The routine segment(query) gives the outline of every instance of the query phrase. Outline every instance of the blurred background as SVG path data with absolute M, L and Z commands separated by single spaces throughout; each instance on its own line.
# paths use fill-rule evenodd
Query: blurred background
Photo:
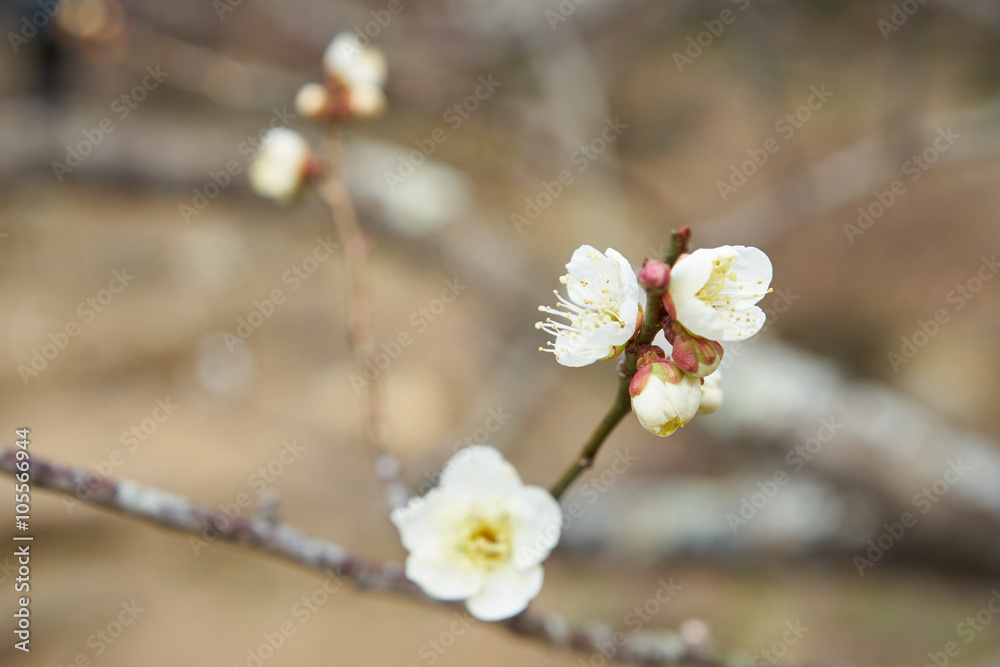
M 320 54 L 337 32 L 356 31 L 385 51 L 389 62 L 388 111 L 379 121 L 346 126 L 347 169 L 362 221 L 374 241 L 375 338 L 395 357 L 381 374 L 391 446 L 413 491 L 424 491 L 459 442 L 486 442 L 502 450 L 528 482 L 548 487 L 569 463 L 615 394 L 613 365 L 566 369 L 536 350 L 547 338 L 533 327 L 576 246 L 616 247 L 638 267 L 645 255 L 661 256 L 672 228 L 691 225 L 694 247 L 744 243 L 765 249 L 775 266 L 765 331 L 726 352 L 724 408 L 662 441 L 627 417 L 563 505 L 579 507 L 546 569 L 547 584 L 535 604 L 574 621 L 706 636 L 761 666 L 776 656 L 817 664 L 999 665 L 1000 553 L 1000 283 L 995 256 L 1000 242 L 1000 5 L 982 0 L 829 1 L 477 0 L 330 2 L 27 0 L 4 4 L 0 69 L 0 442 L 30 426 L 34 455 L 162 488 L 217 508 L 248 492 L 303 530 L 375 559 L 403 560 L 360 438 L 356 385 L 346 344 L 343 262 L 317 251 L 334 231 L 316 196 L 285 209 L 252 196 L 245 173 L 264 129 L 287 125 L 320 142 L 316 128 L 294 116 L 296 88 L 320 77 Z M 482 624 L 455 633 L 451 613 L 345 586 L 304 621 L 291 610 L 323 584 L 317 575 L 259 555 L 170 533 L 38 489 L 34 490 L 33 641 L 30 657 L 2 643 L 0 662 L 13 665 L 252 665 L 264 636 L 290 620 L 296 629 L 267 665 L 599 665 L 603 657 L 557 653 Z M 670 580 L 683 588 L 666 604 L 649 604 Z M 12 574 L 4 568 L 2 605 L 13 609 Z

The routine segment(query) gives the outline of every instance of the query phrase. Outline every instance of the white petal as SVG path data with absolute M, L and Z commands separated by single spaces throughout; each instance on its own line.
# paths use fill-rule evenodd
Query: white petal
M 368 85 L 382 86 L 385 81 L 387 70 L 385 58 L 381 51 L 373 47 L 362 45 L 354 33 L 346 32 L 338 35 L 331 41 L 324 54 L 323 61 L 327 74 L 349 87 Z
M 569 367 L 580 367 L 589 365 L 607 356 L 606 347 L 604 354 L 599 350 L 590 347 L 577 349 L 570 347 L 566 344 L 561 345 L 558 339 L 555 346 L 556 354 L 556 359 L 559 364 Z
M 406 506 L 393 510 L 389 518 L 399 531 L 402 544 L 409 553 L 435 558 L 441 557 L 453 539 L 457 498 L 441 488 L 435 488 L 422 497 L 412 497 Z
M 522 483 L 516 470 L 494 447 L 475 445 L 459 451 L 447 463 L 441 475 L 440 488 L 456 496 L 459 502 L 481 501 L 488 504 L 503 503 L 522 489 Z
M 249 170 L 249 180 L 252 187 L 258 195 L 284 202 L 294 199 L 302 186 L 307 167 L 312 154 L 308 141 L 295 131 L 284 128 L 275 128 L 268 131 L 262 138 L 258 152 Z
M 755 304 L 766 295 L 772 278 L 772 268 L 770 260 L 764 252 L 754 247 L 734 246 L 739 255 L 729 271 L 737 276 L 737 281 L 727 280 L 717 298 L 730 300 L 729 307 L 734 307 L 738 311 L 749 307 Z
M 577 248 L 573 253 L 570 261 L 565 265 L 568 273 L 578 279 L 583 279 L 592 282 L 596 281 L 600 276 L 597 269 L 598 265 L 593 258 L 597 257 L 599 262 L 603 257 L 602 253 L 592 246 L 585 244 Z
M 680 303 L 675 301 L 677 319 L 687 330 L 696 335 L 712 340 L 727 340 L 723 336 L 725 332 L 722 312 L 696 297 Z
M 710 414 L 718 410 L 721 406 L 723 402 L 723 390 L 721 386 L 721 371 L 716 371 L 705 378 L 701 386 L 702 398 L 698 410 L 698 414 Z
M 405 571 L 406 577 L 418 585 L 424 593 L 433 598 L 443 600 L 463 600 L 478 593 L 483 587 L 485 576 L 484 571 L 462 566 L 459 562 L 439 561 L 412 555 L 406 559 Z
M 536 486 L 525 486 L 514 503 L 512 511 L 517 518 L 513 542 L 513 563 L 515 567 L 523 569 L 539 564 L 546 559 L 559 541 L 562 522 L 562 511 L 559 504 L 548 491 Z
M 470 613 L 479 620 L 488 621 L 499 621 L 516 615 L 525 609 L 531 600 L 535 598 L 541 590 L 544 579 L 544 573 L 541 565 L 525 570 L 519 570 L 512 568 L 497 570 L 488 575 L 481 590 L 465 602 Z
M 698 249 L 688 256 L 677 261 L 671 270 L 670 281 L 668 290 L 675 304 L 679 307 L 683 303 L 696 298 L 697 292 L 703 288 L 711 276 L 714 258 L 713 249 Z
M 737 246 L 739 257 L 733 268 L 738 272 L 741 280 L 755 281 L 760 280 L 765 288 L 770 284 L 773 274 L 773 268 L 770 260 L 766 254 L 758 248 Z
M 632 301 L 636 301 L 641 304 L 645 298 L 645 292 L 639 284 L 636 276 L 631 266 L 626 258 L 617 251 L 612 248 L 607 248 L 606 253 L 607 257 L 617 262 L 619 271 L 619 278 L 623 291 L 623 297 L 628 300 Z M 635 323 L 633 320 L 632 326 L 634 330 Z
M 721 320 L 722 328 L 722 333 L 714 339 L 724 341 L 735 341 L 744 340 L 756 334 L 763 326 L 766 316 L 758 306 L 752 306 L 746 309 L 733 312 L 725 312 Z

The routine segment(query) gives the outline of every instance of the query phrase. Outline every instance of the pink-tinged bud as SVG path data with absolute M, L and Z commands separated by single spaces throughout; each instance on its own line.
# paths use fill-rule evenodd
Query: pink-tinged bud
M 701 398 L 701 381 L 684 373 L 674 364 L 668 361 L 660 360 L 639 367 L 630 384 L 629 391 L 632 398 L 632 408 L 642 426 L 652 433 L 662 437 L 668 436 L 691 420 L 697 412 Z
M 638 276 L 639 283 L 645 288 L 647 292 L 655 294 L 661 293 L 668 288 L 670 277 L 670 267 L 666 264 L 656 259 L 648 258 L 644 260 L 642 269 Z
M 637 371 L 633 376 L 629 385 L 629 390 L 630 396 L 634 398 L 637 395 L 643 390 L 651 374 L 652 368 L 652 364 L 646 364 L 638 367 Z
M 673 347 L 671 358 L 684 372 L 695 377 L 706 377 L 715 371 L 720 365 L 724 352 L 720 343 L 690 333 L 677 322 L 664 317 L 664 335 Z

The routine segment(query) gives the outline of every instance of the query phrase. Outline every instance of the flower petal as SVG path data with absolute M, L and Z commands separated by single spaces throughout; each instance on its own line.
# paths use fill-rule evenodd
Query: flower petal
M 645 295 L 644 291 L 638 282 L 636 275 L 627 259 L 617 251 L 612 248 L 608 248 L 605 253 L 608 258 L 616 262 L 618 266 L 620 285 L 622 289 L 623 295 L 626 299 L 636 301 L 641 304 L 644 300 Z M 633 320 L 632 327 L 636 324 Z
M 474 595 L 482 589 L 486 576 L 483 571 L 468 567 L 464 567 L 459 563 L 429 559 L 411 554 L 406 560 L 405 569 L 406 577 L 418 585 L 424 593 L 433 598 L 443 600 L 462 600 Z
M 721 406 L 723 402 L 723 390 L 721 384 L 721 371 L 717 371 L 705 377 L 701 387 L 702 397 L 698 410 L 698 414 L 710 414 L 718 410 Z
M 539 564 L 546 559 L 559 541 L 562 523 L 562 511 L 560 505 L 548 491 L 536 486 L 525 486 L 516 501 L 512 512 L 518 517 L 513 540 L 513 563 L 515 567 L 523 569 Z
M 479 445 L 473 445 L 459 451 L 447 463 L 441 475 L 440 488 L 450 494 L 454 494 L 459 502 L 467 502 L 481 501 L 488 504 L 497 503 L 506 503 L 508 499 L 522 490 L 522 482 L 514 466 L 505 460 L 499 451 L 492 447 Z
M 753 247 L 734 246 L 739 255 L 729 271 L 737 276 L 737 281 L 727 280 L 719 293 L 719 297 L 730 299 L 729 307 L 734 307 L 738 310 L 746 309 L 755 304 L 766 295 L 772 278 L 772 265 L 766 254 L 757 248 Z
M 751 306 L 746 309 L 733 312 L 726 312 L 721 321 L 723 333 L 715 340 L 730 341 L 744 340 L 756 334 L 762 327 L 766 319 L 765 313 L 758 306 Z
M 728 340 L 722 337 L 725 332 L 722 311 L 695 297 L 679 303 L 675 301 L 677 319 L 687 330 L 696 335 L 712 340 Z
M 688 256 L 680 259 L 672 267 L 668 289 L 675 305 L 679 307 L 683 303 L 696 298 L 697 292 L 703 288 L 711 276 L 714 257 L 713 249 L 698 249 Z
M 465 602 L 470 613 L 479 620 L 488 621 L 497 621 L 512 617 L 524 610 L 540 591 L 544 580 L 543 568 L 539 565 L 525 570 L 507 568 L 496 570 L 487 576 L 480 591 Z
M 443 554 L 453 530 L 454 521 L 453 516 L 456 500 L 454 496 L 441 488 L 435 488 L 422 497 L 411 498 L 407 505 L 393 510 L 390 515 L 390 519 L 400 532 L 401 543 L 409 553 L 436 558 Z

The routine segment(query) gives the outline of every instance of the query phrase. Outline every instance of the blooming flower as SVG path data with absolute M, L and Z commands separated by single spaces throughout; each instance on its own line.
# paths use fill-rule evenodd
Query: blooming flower
M 384 55 L 378 48 L 362 45 L 356 34 L 352 32 L 345 32 L 337 35 L 328 46 L 323 55 L 323 64 L 327 75 L 346 87 L 351 88 L 370 86 L 384 86 L 387 75 L 387 63 Z
M 541 311 L 566 319 L 570 323 L 554 322 L 550 317 L 535 327 L 555 336 L 555 343 L 549 343 L 558 363 L 566 366 L 577 367 L 617 356 L 640 327 L 644 300 L 644 294 L 628 261 L 618 251 L 608 248 L 605 255 L 588 245 L 583 245 L 574 252 L 570 262 L 566 266 L 568 273 L 559 280 L 567 285 L 568 299 L 556 293 L 559 303 L 555 308 L 540 306 Z
M 762 310 L 755 305 L 768 291 L 772 275 L 771 263 L 765 253 L 755 247 L 723 246 L 718 248 L 698 250 L 678 260 L 672 268 L 668 294 L 664 301 L 670 315 L 692 333 L 711 340 L 731 341 L 745 339 L 757 333 L 764 324 L 765 316 Z
M 555 499 L 541 487 L 523 485 L 517 472 L 494 447 L 471 446 L 458 452 L 445 466 L 438 486 L 423 497 L 411 499 L 407 506 L 393 511 L 390 518 L 399 530 L 403 545 L 409 553 L 405 568 L 406 576 L 431 597 L 444 600 L 464 600 L 470 613 L 480 620 L 493 621 L 509 618 L 523 611 L 540 590 L 543 582 L 542 563 L 557 543 L 561 529 L 561 510 Z
M 698 410 L 698 414 L 711 414 L 721 407 L 723 400 L 723 391 L 721 385 L 721 371 L 716 371 L 704 378 L 701 387 L 701 401 Z
M 304 137 L 292 130 L 285 128 L 273 128 L 263 136 L 258 152 L 249 170 L 249 182 L 258 195 L 287 203 L 294 199 L 301 189 L 315 160 L 311 147 Z
M 701 380 L 686 374 L 671 362 L 663 360 L 641 365 L 629 384 L 629 392 L 632 398 L 631 405 L 641 425 L 650 432 L 662 437 L 668 436 L 691 420 L 697 413 L 701 399 Z
M 387 63 L 384 55 L 378 48 L 362 45 L 356 34 L 348 31 L 335 36 L 324 53 L 323 60 L 324 69 L 339 91 L 344 96 L 348 115 L 357 118 L 374 118 L 384 111 L 386 104 L 383 89 L 387 75 Z

